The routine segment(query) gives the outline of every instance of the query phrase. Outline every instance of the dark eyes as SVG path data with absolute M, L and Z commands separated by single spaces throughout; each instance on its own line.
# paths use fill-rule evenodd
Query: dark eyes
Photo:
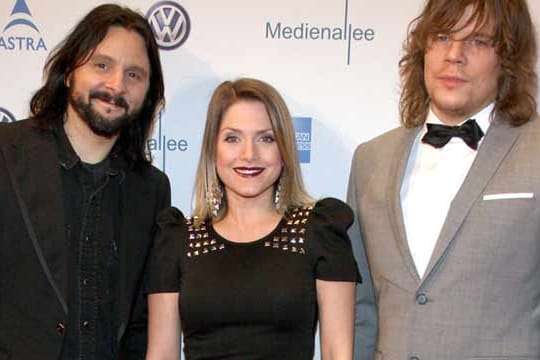
M 273 135 L 263 135 L 257 139 L 259 141 L 265 143 L 271 143 L 275 142 L 275 139 Z M 224 139 L 225 142 L 230 143 L 236 143 L 240 141 L 240 139 L 238 136 L 234 135 L 226 135 Z
M 274 136 L 270 135 L 265 135 L 260 138 L 260 139 L 262 142 L 269 143 L 273 143 L 275 140 Z
M 135 80 L 141 79 L 141 75 L 138 73 L 133 71 L 129 71 L 131 72 L 127 72 L 129 73 L 127 74 L 130 79 L 137 79 Z
M 108 64 L 104 62 L 96 62 L 95 61 L 94 66 L 98 71 L 103 72 L 107 72 L 112 71 L 112 67 Z M 131 80 L 141 80 L 144 76 L 138 71 L 129 70 L 126 73 L 127 78 Z
M 227 135 L 224 140 L 226 141 L 224 142 L 231 143 L 235 143 L 239 141 L 239 138 L 237 136 L 231 135 Z

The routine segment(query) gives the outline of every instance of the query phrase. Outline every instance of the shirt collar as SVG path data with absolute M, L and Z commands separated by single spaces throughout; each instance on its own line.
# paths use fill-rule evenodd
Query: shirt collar
M 64 129 L 63 124 L 54 128 L 53 131 L 55 137 L 58 153 L 59 162 L 62 167 L 67 170 L 71 169 L 82 162 L 76 153 L 71 144 Z M 109 152 L 108 158 L 110 159 L 108 168 L 106 174 L 112 176 L 121 175 L 121 181 L 124 179 L 124 172 L 127 168 L 128 164 L 122 156 L 116 151 L 116 147 L 114 147 L 110 154 Z
M 70 169 L 76 166 L 80 162 L 80 158 L 78 156 L 75 152 L 71 144 L 68 139 L 62 124 L 54 128 L 53 127 L 53 131 L 57 147 L 58 153 L 59 162 L 61 166 L 65 169 Z

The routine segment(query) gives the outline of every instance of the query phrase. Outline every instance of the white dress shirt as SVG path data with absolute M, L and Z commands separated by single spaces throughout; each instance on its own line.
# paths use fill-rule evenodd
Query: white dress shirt
M 443 148 L 436 148 L 428 144 L 424 144 L 420 141 L 428 129 L 425 123 L 412 146 L 400 191 L 401 203 L 408 245 L 420 278 L 422 278 L 429 262 L 440 232 L 444 223 L 451 203 L 462 184 L 478 152 L 465 144 L 461 138 L 453 137 Z M 486 135 L 490 122 L 490 115 L 495 105 L 491 104 L 470 118 L 475 120 Z M 443 124 L 430 109 L 426 123 Z

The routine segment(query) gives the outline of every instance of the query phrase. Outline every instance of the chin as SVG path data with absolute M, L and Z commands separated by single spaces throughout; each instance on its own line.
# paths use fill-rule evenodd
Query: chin
M 462 112 L 463 109 L 467 108 L 467 103 L 466 99 L 458 98 L 455 98 L 451 99 L 447 99 L 443 101 L 438 101 L 440 102 L 435 101 L 434 104 L 436 109 L 443 113 L 458 113 Z

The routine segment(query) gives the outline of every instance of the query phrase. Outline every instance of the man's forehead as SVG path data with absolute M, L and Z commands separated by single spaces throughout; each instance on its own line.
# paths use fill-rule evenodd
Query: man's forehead
M 129 61 L 138 64 L 149 66 L 149 60 L 148 50 L 144 39 L 137 31 L 118 26 L 110 26 L 105 36 L 91 51 L 88 55 L 88 59 L 98 56 L 101 56 L 112 60 L 123 57 L 125 58 L 129 57 Z M 126 48 L 129 50 L 137 50 L 135 51 L 117 51 L 120 49 L 126 50 Z
M 98 43 L 95 48 L 105 47 L 110 44 L 137 44 L 146 50 L 146 43 L 143 36 L 136 30 L 117 25 L 111 25 L 107 30 L 104 37 Z M 129 41 L 132 39 L 138 39 L 135 41 Z

